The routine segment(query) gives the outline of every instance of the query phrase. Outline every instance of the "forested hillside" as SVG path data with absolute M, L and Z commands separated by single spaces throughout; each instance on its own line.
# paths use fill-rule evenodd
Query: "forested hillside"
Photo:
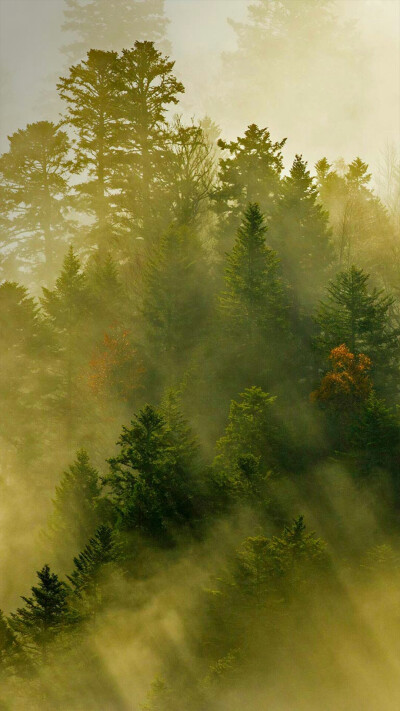
M 56 85 L 63 112 L 59 124 L 44 119 L 15 130 L 0 161 L 0 271 L 1 419 L 0 522 L 2 542 L 0 640 L 1 710 L 62 711 L 393 711 L 400 703 L 398 638 L 400 630 L 400 318 L 399 165 L 393 167 L 387 205 L 373 192 L 373 177 L 362 157 L 330 163 L 322 154 L 315 166 L 299 153 L 285 169 L 283 155 L 286 138 L 249 121 L 235 141 L 226 139 L 210 117 L 186 121 L 179 112 L 184 89 L 169 53 L 161 2 L 138 3 L 139 39 L 123 50 L 102 38 L 103 25 L 125 38 L 112 24 L 118 3 L 97 3 L 92 27 L 78 2 L 69 0 L 66 21 L 78 36 L 66 51 L 72 63 Z

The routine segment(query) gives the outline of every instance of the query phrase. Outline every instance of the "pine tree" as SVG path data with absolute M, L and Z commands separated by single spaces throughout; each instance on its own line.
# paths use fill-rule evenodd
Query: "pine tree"
M 283 271 L 287 279 L 294 288 L 299 301 L 306 306 L 315 303 L 322 288 L 326 281 L 328 270 L 333 260 L 333 253 L 328 222 L 328 215 L 322 208 L 318 201 L 318 191 L 302 157 L 297 155 L 294 161 L 289 175 L 282 182 L 282 195 L 276 217 L 271 227 L 270 242 L 281 258 Z
M 242 214 L 250 203 L 258 203 L 267 220 L 274 214 L 281 190 L 280 182 L 283 165 L 282 149 L 286 143 L 286 139 L 276 142 L 271 141 L 270 132 L 266 127 L 261 129 L 253 123 L 247 129 L 244 136 L 228 143 L 222 140 L 218 140 L 218 145 L 228 156 L 220 158 L 219 171 L 219 184 L 214 192 L 215 208 L 222 220 L 220 227 L 220 236 L 223 246 L 230 245 L 232 237 L 239 226 Z
M 100 495 L 101 491 L 98 472 L 91 465 L 87 452 L 82 449 L 77 452 L 75 462 L 64 472 L 59 484 L 56 488 L 53 503 L 53 510 L 50 520 L 50 530 L 58 555 L 63 551 L 69 555 L 75 550 L 79 550 L 97 527 L 102 510 Z
M 19 642 L 15 633 L 0 609 L 0 679 L 4 676 L 11 674 L 24 674 L 30 667 L 30 661 Z
M 60 249 L 72 229 L 68 219 L 70 202 L 68 185 L 69 165 L 68 154 L 71 147 L 66 133 L 53 123 L 43 121 L 31 124 L 9 136 L 9 150 L 0 157 L 0 181 L 5 197 L 5 207 L 7 218 L 5 238 L 2 247 L 7 252 L 17 250 L 16 259 L 23 268 L 32 269 L 32 265 L 38 270 L 41 278 L 50 276 L 60 256 Z
M 74 617 L 71 613 L 68 606 L 68 598 L 70 593 L 66 584 L 58 578 L 56 574 L 50 572 L 49 566 L 45 565 L 37 574 L 39 581 L 38 585 L 32 587 L 32 597 L 22 597 L 26 605 L 12 613 L 10 619 L 10 625 L 21 639 L 22 645 L 28 649 L 38 650 L 46 658 L 49 644 L 62 632 L 68 630 L 74 622 Z
M 122 140 L 121 136 L 122 128 L 119 108 L 120 82 L 120 70 L 117 53 L 112 51 L 108 52 L 91 49 L 84 60 L 70 68 L 68 77 L 61 78 L 57 86 L 60 96 L 67 104 L 65 122 L 74 129 L 76 137 L 74 144 L 74 159 L 71 167 L 74 174 L 86 179 L 74 186 L 80 197 L 78 205 L 95 219 L 90 229 L 89 242 L 104 250 L 110 243 L 116 228 L 112 207 L 111 187 L 116 168 L 118 148 Z
M 126 530 L 135 530 L 154 537 L 161 542 L 170 543 L 179 528 L 194 527 L 197 521 L 200 502 L 196 460 L 198 455 L 197 450 L 190 441 L 180 442 L 169 429 L 161 412 L 149 406 L 145 406 L 135 417 L 130 428 L 124 427 L 118 443 L 121 449 L 119 454 L 110 460 L 110 475 L 105 479 L 111 490 L 111 499 L 119 515 L 119 525 Z
M 164 13 L 164 0 L 66 0 L 64 30 L 75 35 L 75 40 L 63 48 L 65 52 L 71 61 L 80 60 L 88 50 L 94 47 L 103 51 L 112 50 L 121 50 L 125 47 L 131 47 L 136 40 L 152 40 L 160 44 L 165 50 L 169 50 L 169 44 L 165 38 L 168 21 Z
M 378 377 L 377 385 L 387 378 L 398 361 L 400 331 L 391 325 L 390 313 L 393 302 L 393 298 L 376 289 L 369 290 L 369 275 L 353 265 L 349 270 L 340 272 L 328 287 L 326 298 L 322 301 L 315 319 L 319 332 L 316 340 L 317 348 L 326 356 L 334 348 L 344 343 L 351 353 L 357 355 L 363 353 L 371 359 L 374 376 Z
M 167 121 L 167 111 L 178 103 L 178 95 L 184 92 L 184 87 L 173 74 L 174 62 L 155 48 L 153 43 L 148 41 L 140 42 L 136 41 L 132 49 L 124 49 L 120 60 L 122 87 L 121 114 L 125 130 L 123 162 L 115 186 L 121 193 L 119 197 L 119 205 L 123 224 L 129 233 L 134 233 L 136 237 L 155 238 L 160 227 L 157 223 L 159 204 L 165 194 L 164 176 L 166 156 L 168 155 L 170 139 Z
M 15 283 L 5 282 L 0 285 L 0 345 L 2 356 L 2 364 L 0 378 L 0 393 L 2 404 L 2 412 L 0 428 L 4 446 L 8 443 L 15 447 L 22 458 L 28 457 L 30 462 L 47 443 L 43 434 L 47 427 L 46 416 L 49 412 L 53 383 L 49 373 L 51 361 L 51 335 L 42 318 L 37 304 L 24 287 Z
M 145 270 L 141 312 L 149 362 L 156 356 L 159 365 L 159 357 L 162 356 L 164 367 L 171 376 L 183 365 L 187 367 L 188 356 L 195 346 L 199 344 L 204 335 L 210 310 L 210 306 L 208 293 L 210 284 L 204 252 L 196 234 L 189 229 L 172 227 L 162 238 L 159 245 L 150 259 Z
M 81 376 L 83 367 L 86 362 L 86 351 L 92 335 L 92 321 L 93 305 L 85 274 L 82 270 L 80 263 L 71 246 L 64 260 L 61 272 L 56 281 L 54 289 L 43 288 L 42 307 L 44 312 L 57 340 L 56 351 L 58 362 L 59 377 L 57 397 L 59 412 L 64 419 L 68 444 L 72 446 L 72 438 L 79 420 L 83 415 L 84 404 L 81 390 L 83 383 Z
M 272 348 L 276 350 L 285 330 L 287 321 L 287 298 L 282 281 L 279 275 L 279 262 L 275 252 L 266 245 L 266 228 L 263 216 L 257 204 L 250 204 L 246 210 L 232 252 L 228 255 L 225 276 L 225 288 L 220 298 L 220 306 L 226 329 L 231 340 L 231 352 L 246 368 L 247 382 L 262 384 L 271 365 Z
M 102 583 L 106 582 L 107 576 L 114 572 L 115 566 L 121 558 L 121 551 L 112 529 L 105 525 L 100 525 L 95 534 L 90 539 L 79 555 L 74 558 L 74 569 L 68 578 L 77 601 L 73 603 L 79 612 L 80 616 L 94 615 L 103 603 Z

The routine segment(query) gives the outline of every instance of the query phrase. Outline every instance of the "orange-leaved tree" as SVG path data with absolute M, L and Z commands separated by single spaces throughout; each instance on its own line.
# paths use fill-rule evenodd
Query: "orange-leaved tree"
M 311 399 L 338 409 L 343 409 L 343 412 L 353 409 L 365 403 L 372 391 L 372 382 L 369 374 L 372 364 L 371 359 L 363 354 L 355 355 L 351 353 L 345 344 L 341 345 L 331 350 L 329 358 L 332 364 L 331 369 L 323 378 L 318 389 L 311 393 Z
M 138 358 L 136 350 L 132 347 L 129 331 L 125 330 L 119 333 L 115 331 L 104 335 L 102 348 L 93 357 L 90 362 L 89 387 L 96 396 L 115 396 L 124 401 L 129 401 L 132 395 L 140 386 L 140 379 L 144 371 L 143 367 Z

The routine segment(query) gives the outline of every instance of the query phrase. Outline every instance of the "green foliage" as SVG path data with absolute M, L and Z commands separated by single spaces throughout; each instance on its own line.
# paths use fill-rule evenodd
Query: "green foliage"
M 69 582 L 76 598 L 71 604 L 77 611 L 80 617 L 85 617 L 95 614 L 104 603 L 104 586 L 108 578 L 115 572 L 117 563 L 121 560 L 121 552 L 114 533 L 110 527 L 102 524 L 77 557 L 74 558 L 74 569 L 68 577 Z
M 84 449 L 77 451 L 75 462 L 64 472 L 60 482 L 56 488 L 53 503 L 53 510 L 50 520 L 50 532 L 58 553 L 62 550 L 67 551 L 69 555 L 73 550 L 80 549 L 96 528 L 102 513 L 102 503 L 100 499 L 101 490 L 98 472 L 90 464 L 89 456 Z
M 119 515 L 119 526 L 126 530 L 136 530 L 154 537 L 160 541 L 168 543 L 180 527 L 191 527 L 195 525 L 199 512 L 199 482 L 196 476 L 196 467 L 197 449 L 189 435 L 182 438 L 176 433 L 170 430 L 162 413 L 149 406 L 145 406 L 135 417 L 130 428 L 124 427 L 118 443 L 121 449 L 120 454 L 109 460 L 111 470 L 106 482 L 110 488 L 112 501 Z
M 271 242 L 282 261 L 283 270 L 286 277 L 295 290 L 297 299 L 306 306 L 315 303 L 326 280 L 327 272 L 333 260 L 333 254 L 328 223 L 328 215 L 322 208 L 318 201 L 318 193 L 312 177 L 307 169 L 307 165 L 300 155 L 296 155 L 289 175 L 282 180 L 282 194 L 276 218 L 271 228 Z
M 26 606 L 17 609 L 17 611 L 11 614 L 10 621 L 11 626 L 21 640 L 22 645 L 28 649 L 34 649 L 46 654 L 48 645 L 62 632 L 68 629 L 75 621 L 75 617 L 71 612 L 68 605 L 69 590 L 67 586 L 55 573 L 51 573 L 49 566 L 45 565 L 37 574 L 40 584 L 32 587 L 32 597 L 22 597 Z
M 372 361 L 374 372 L 379 374 L 381 369 L 381 378 L 388 374 L 398 359 L 399 343 L 399 331 L 391 323 L 390 313 L 394 299 L 375 287 L 370 291 L 368 287 L 369 277 L 362 269 L 353 266 L 348 270 L 340 272 L 328 287 L 327 296 L 321 304 L 315 319 L 319 329 L 316 343 L 322 354 L 328 355 L 331 349 L 343 344 L 347 346 L 350 352 L 357 355 L 362 353 L 368 356 Z
M 68 155 L 70 148 L 67 133 L 51 122 L 43 121 L 29 124 L 25 128 L 13 133 L 9 138 L 9 150 L 0 157 L 0 183 L 4 200 L 4 214 L 8 217 L 5 226 L 5 237 L 1 244 L 2 250 L 9 255 L 16 251 L 16 258 L 20 265 L 29 270 L 36 269 L 40 278 L 49 277 L 57 264 L 67 235 L 71 232 L 68 220 L 70 203 L 69 196 L 70 189 L 67 182 L 69 167 Z

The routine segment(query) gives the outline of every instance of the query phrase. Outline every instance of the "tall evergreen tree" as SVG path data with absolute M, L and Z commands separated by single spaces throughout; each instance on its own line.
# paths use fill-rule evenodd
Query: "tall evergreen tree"
M 103 602 L 102 589 L 102 583 L 106 582 L 107 573 L 113 572 L 117 563 L 121 558 L 121 551 L 116 541 L 116 537 L 111 528 L 101 524 L 79 555 L 74 558 L 74 569 L 68 578 L 74 593 L 77 599 L 74 604 L 80 615 L 86 616 L 95 614 Z
M 45 565 L 37 574 L 39 581 L 38 585 L 32 587 L 32 597 L 22 597 L 26 605 L 12 613 L 10 619 L 11 627 L 21 639 L 22 644 L 28 649 L 38 650 L 46 658 L 48 650 L 48 646 L 60 633 L 69 629 L 75 620 L 68 607 L 68 598 L 70 593 L 66 584 L 59 580 L 58 576 L 50 571 L 49 565 Z
M 330 232 L 327 214 L 318 202 L 318 191 L 302 157 L 297 155 L 294 161 L 289 175 L 282 182 L 282 195 L 276 217 L 271 227 L 270 243 L 276 250 L 282 261 L 282 268 L 288 280 L 295 289 L 298 301 L 306 306 L 314 304 L 326 280 L 327 272 L 333 260 L 333 251 L 330 239 Z
M 196 234 L 188 228 L 172 227 L 163 237 L 152 258 L 150 257 L 145 273 L 142 300 L 142 315 L 148 363 L 155 362 L 160 366 L 159 359 L 162 358 L 162 366 L 171 377 L 183 367 L 187 367 L 189 355 L 200 342 L 204 335 L 210 310 L 209 295 L 210 284 L 204 252 Z
M 239 225 L 242 214 L 249 203 L 258 203 L 267 220 L 274 214 L 281 190 L 280 185 L 281 174 L 283 169 L 283 160 L 282 151 L 287 139 L 275 142 L 271 140 L 270 131 L 266 128 L 261 129 L 253 123 L 247 129 L 243 137 L 238 137 L 236 141 L 227 142 L 219 140 L 218 145 L 224 153 L 220 160 L 219 169 L 219 183 L 214 193 L 215 209 L 222 218 L 222 223 L 220 227 L 223 246 L 230 245 L 233 236 Z
M 198 455 L 197 450 L 190 441 L 177 442 L 161 413 L 150 406 L 146 406 L 136 415 L 129 428 L 124 427 L 118 443 L 121 449 L 118 455 L 110 460 L 110 476 L 106 479 L 111 491 L 111 498 L 119 515 L 119 525 L 126 530 L 135 530 L 154 537 L 161 543 L 170 543 L 179 528 L 195 526 L 199 513 L 199 496 L 200 486 L 197 474 L 196 460 Z
M 110 190 L 116 167 L 116 156 L 121 140 L 121 122 L 119 112 L 120 75 L 117 53 L 90 49 L 86 59 L 70 68 L 68 76 L 61 79 L 57 86 L 60 96 L 67 104 L 65 122 L 74 129 L 76 137 L 74 144 L 74 158 L 71 169 L 76 176 L 85 177 L 85 181 L 79 183 L 74 187 L 80 197 L 79 205 L 95 219 L 91 228 L 89 244 L 93 243 L 103 250 L 109 246 L 116 227 L 114 223 Z
M 373 371 L 380 384 L 398 364 L 400 331 L 391 324 L 390 312 L 394 299 L 375 288 L 369 290 L 369 275 L 353 265 L 349 270 L 340 272 L 328 287 L 326 298 L 322 301 L 315 319 L 320 331 L 315 342 L 325 358 L 333 348 L 345 344 L 352 354 L 358 355 L 362 353 L 371 358 Z
M 41 278 L 51 276 L 55 265 L 57 265 L 62 247 L 71 231 L 71 226 L 68 220 L 70 203 L 68 181 L 70 144 L 66 133 L 53 123 L 46 121 L 40 121 L 16 132 L 9 137 L 9 150 L 0 157 L 0 183 L 4 192 L 7 227 L 2 248 L 9 252 L 12 244 L 17 251 L 16 258 L 20 265 L 28 269 L 37 268 Z
M 228 256 L 225 277 L 225 288 L 220 297 L 221 311 L 229 337 L 232 341 L 231 350 L 246 373 L 247 384 L 264 384 L 267 370 L 272 366 L 271 357 L 274 350 L 279 349 L 280 340 L 286 328 L 287 310 L 288 303 L 283 283 L 279 275 L 279 262 L 275 252 L 266 245 L 266 225 L 258 204 L 250 204 L 246 210 L 232 251 Z
M 73 434 L 80 418 L 83 414 L 82 410 L 83 406 L 81 390 L 83 383 L 81 378 L 83 365 L 87 360 L 86 349 L 92 335 L 92 323 L 91 318 L 93 307 L 90 291 L 88 287 L 86 276 L 82 270 L 80 263 L 71 246 L 65 258 L 61 272 L 56 281 L 54 289 L 43 288 L 42 307 L 44 312 L 57 340 L 57 352 L 59 372 L 58 399 L 59 413 L 65 421 L 67 444 L 72 445 Z
M 164 13 L 164 0 L 66 0 L 66 6 L 64 12 L 65 20 L 63 29 L 69 33 L 74 33 L 74 40 L 64 47 L 64 51 L 72 62 L 82 59 L 88 50 L 94 47 L 103 51 L 112 50 L 121 50 L 125 47 L 131 47 L 136 40 L 153 40 L 162 46 L 166 50 L 170 49 L 166 36 L 168 21 Z
M 120 61 L 122 80 L 122 117 L 125 129 L 124 150 L 124 162 L 121 166 L 121 172 L 115 186 L 121 191 L 119 202 L 124 224 L 129 233 L 134 232 L 136 237 L 155 237 L 159 228 L 157 224 L 158 204 L 165 192 L 164 178 L 164 164 L 169 148 L 169 131 L 167 121 L 167 111 L 178 102 L 178 95 L 184 92 L 184 87 L 173 74 L 174 62 L 155 48 L 153 43 L 148 41 L 141 42 L 137 41 L 132 49 L 124 49 Z
M 96 530 L 102 511 L 100 496 L 101 489 L 98 472 L 91 465 L 87 452 L 82 449 L 77 452 L 75 462 L 64 472 L 59 484 L 56 486 L 52 514 L 50 518 L 50 533 L 56 549 L 58 557 L 65 558 L 67 553 L 69 557 L 73 551 L 80 550 L 89 537 Z

